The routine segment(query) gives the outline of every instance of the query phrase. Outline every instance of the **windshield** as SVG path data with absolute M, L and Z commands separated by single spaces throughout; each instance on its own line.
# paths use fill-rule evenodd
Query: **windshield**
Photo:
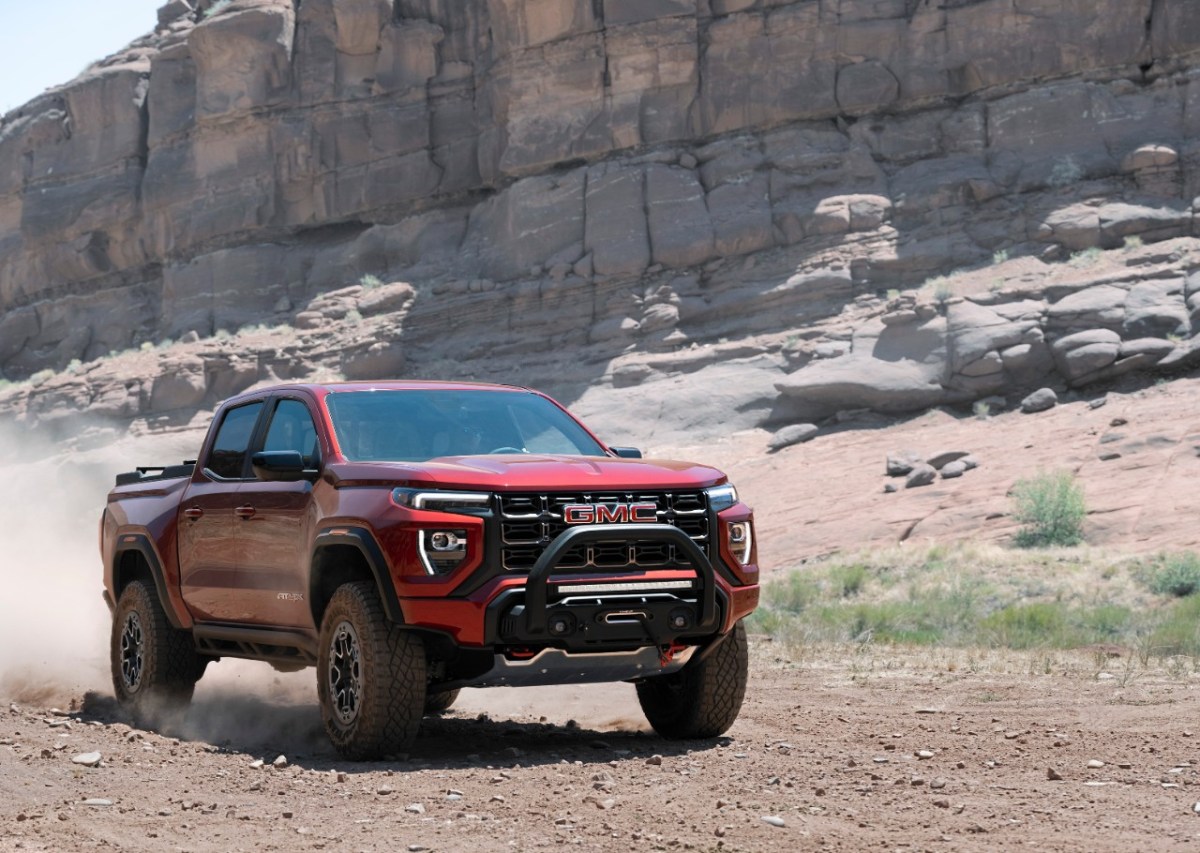
M 379 390 L 330 393 L 325 400 L 343 456 L 349 461 L 424 461 L 440 457 L 504 453 L 525 453 L 605 456 L 605 451 L 579 424 L 548 399 L 526 391 L 448 390 Z

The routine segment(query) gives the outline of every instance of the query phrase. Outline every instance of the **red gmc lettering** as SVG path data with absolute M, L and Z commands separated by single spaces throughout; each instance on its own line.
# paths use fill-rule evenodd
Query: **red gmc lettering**
M 568 524 L 594 524 L 617 523 L 657 523 L 657 507 L 654 503 L 644 502 L 629 504 L 573 504 L 564 506 L 564 521 Z

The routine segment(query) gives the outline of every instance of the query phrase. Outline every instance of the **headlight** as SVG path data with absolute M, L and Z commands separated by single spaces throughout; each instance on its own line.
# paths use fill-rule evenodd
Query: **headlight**
M 429 575 L 443 575 L 454 571 L 466 562 L 469 556 L 468 533 L 467 529 L 453 527 L 453 520 L 446 527 L 428 528 L 416 531 L 419 556 L 424 569 Z M 444 491 L 395 488 L 391 494 L 392 501 L 399 506 L 412 509 L 481 517 L 490 515 L 492 497 L 489 493 Z
M 732 506 L 738 502 L 738 495 L 735 487 L 731 484 L 726 484 L 720 486 L 712 487 L 706 490 L 711 508 L 715 511 L 719 512 Z
M 400 506 L 408 508 L 473 515 L 484 515 L 490 511 L 491 495 L 487 493 L 420 490 L 405 488 L 394 488 L 391 494 L 392 501 Z
M 753 537 L 752 523 L 747 521 L 727 523 L 729 544 L 731 553 L 741 566 L 746 566 L 749 562 L 752 551 Z

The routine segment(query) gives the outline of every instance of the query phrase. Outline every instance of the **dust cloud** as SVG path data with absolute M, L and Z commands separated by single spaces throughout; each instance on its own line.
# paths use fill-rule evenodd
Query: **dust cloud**
M 104 445 L 85 450 L 65 449 L 59 443 L 11 424 L 0 425 L 0 485 L 5 495 L 0 504 L 0 540 L 3 550 L 0 575 L 0 696 L 10 701 L 38 704 L 65 704 L 86 690 L 112 691 L 108 673 L 109 613 L 102 599 L 103 579 L 99 549 L 99 522 L 115 474 L 143 464 L 174 462 L 195 450 L 180 449 L 195 443 L 193 435 L 132 439 L 111 431 L 88 430 L 80 423 L 76 434 L 92 433 Z
M 0 600 L 0 700 L 42 706 L 67 706 L 90 691 L 111 697 L 108 652 L 111 617 L 102 598 L 103 580 L 98 540 L 101 514 L 116 474 L 142 464 L 170 464 L 195 456 L 203 431 L 193 428 L 160 435 L 131 436 L 100 429 L 91 449 L 73 449 L 9 425 L 0 425 L 0 480 L 6 495 L 0 505 L 0 536 L 3 542 Z M 165 734 L 244 748 L 274 747 L 320 754 L 328 749 L 318 712 L 314 669 L 279 674 L 265 663 L 229 659 L 210 665 L 186 714 L 161 726 Z M 452 713 L 514 720 L 533 719 L 564 726 L 571 719 L 583 727 L 612 731 L 648 731 L 630 684 L 599 684 L 557 687 L 465 689 Z

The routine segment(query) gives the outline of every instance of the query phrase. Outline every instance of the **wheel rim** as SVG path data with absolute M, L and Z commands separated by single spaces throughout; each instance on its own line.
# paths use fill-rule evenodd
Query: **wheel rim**
M 353 723 L 359 711 L 362 686 L 360 644 L 354 628 L 349 622 L 342 621 L 334 630 L 329 649 L 329 663 L 327 675 L 330 701 L 334 715 L 343 727 Z
M 129 691 L 135 691 L 139 688 L 144 668 L 144 636 L 138 613 L 134 611 L 127 614 L 123 626 L 120 641 L 120 666 L 123 683 Z

